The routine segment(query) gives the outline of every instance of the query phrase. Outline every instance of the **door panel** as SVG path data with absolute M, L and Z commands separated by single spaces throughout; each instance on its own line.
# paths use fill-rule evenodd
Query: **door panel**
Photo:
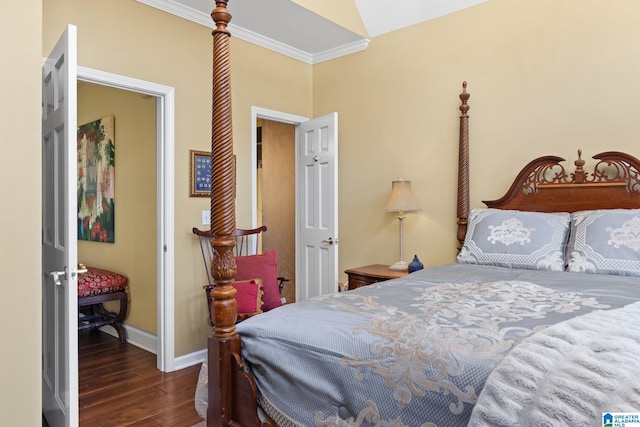
M 77 296 L 77 268 L 76 189 L 77 181 L 76 158 L 76 75 L 77 71 L 76 26 L 69 25 L 43 66 L 42 166 L 42 314 L 42 360 L 42 412 L 50 427 L 78 425 Z
M 338 288 L 338 252 L 337 177 L 337 113 L 333 113 L 301 124 L 298 128 L 299 164 L 299 192 L 298 196 L 299 224 L 299 246 L 301 254 L 299 265 L 299 277 L 304 278 L 297 285 L 296 297 L 298 301 L 328 293 L 336 292 Z

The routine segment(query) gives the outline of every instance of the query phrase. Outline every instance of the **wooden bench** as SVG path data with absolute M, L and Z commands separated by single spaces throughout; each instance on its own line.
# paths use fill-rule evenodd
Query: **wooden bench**
M 114 272 L 93 267 L 87 267 L 87 272 L 78 274 L 78 309 L 79 313 L 78 330 L 98 328 L 107 325 L 112 326 L 116 331 L 121 343 L 127 343 L 126 331 L 123 324 L 127 314 L 128 304 L 128 296 L 127 292 L 128 280 L 126 276 Z M 102 304 L 109 301 L 119 301 L 119 312 L 108 311 Z

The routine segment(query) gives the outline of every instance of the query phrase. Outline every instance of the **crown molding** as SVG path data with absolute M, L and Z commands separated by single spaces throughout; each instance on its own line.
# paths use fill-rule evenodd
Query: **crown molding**
M 309 53 L 243 28 L 230 23 L 229 28 L 233 36 L 248 42 L 276 52 L 309 64 L 314 64 L 364 50 L 368 47 L 369 40 L 365 39 L 314 54 Z M 216 28 L 210 15 L 200 11 L 171 0 L 135 0 L 138 2 L 188 20 L 212 29 Z
M 364 50 L 368 47 L 369 39 L 363 39 L 351 43 L 321 52 L 317 53 L 313 55 L 313 64 L 322 62 L 344 56 Z
M 313 64 L 313 59 L 314 55 L 291 46 L 277 41 L 254 32 L 231 24 L 229 24 L 229 29 L 233 36 L 248 42 L 282 54 L 303 62 L 310 64 Z

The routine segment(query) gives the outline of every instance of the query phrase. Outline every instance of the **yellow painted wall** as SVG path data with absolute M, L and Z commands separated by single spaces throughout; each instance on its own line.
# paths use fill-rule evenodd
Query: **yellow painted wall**
M 206 301 L 202 287 L 207 281 L 197 238 L 191 233 L 192 226 L 201 226 L 201 210 L 209 210 L 209 199 L 189 197 L 189 150 L 209 150 L 211 145 L 211 101 L 212 43 L 211 29 L 130 0 L 111 0 L 107 2 L 88 2 L 80 0 L 44 0 L 43 39 L 42 52 L 47 52 L 68 23 L 78 26 L 78 65 L 165 85 L 175 88 L 175 322 L 175 356 L 180 356 L 204 349 L 210 332 L 207 321 Z M 311 116 L 312 66 L 237 39 L 232 39 L 233 123 L 238 182 L 237 223 L 239 227 L 250 225 L 251 105 L 303 116 Z M 140 314 L 150 319 L 156 311 Z
M 157 334 L 157 257 L 156 122 L 155 98 L 128 91 L 98 85 L 78 82 L 78 124 L 82 125 L 109 115 L 114 115 L 115 131 L 115 243 L 78 241 L 78 260 L 86 265 L 102 268 L 126 275 L 129 280 L 129 313 L 125 323 L 153 334 Z M 118 310 L 118 303 L 107 305 L 110 310 Z
M 0 367 L 0 412 L 3 425 L 22 426 L 38 426 L 41 421 L 41 202 L 41 149 L 41 68 L 42 62 L 41 31 L 42 7 L 40 1 L 27 0 L 11 5 L 11 10 L 0 14 L 0 27 L 3 35 L 0 39 L 0 54 L 3 58 L 2 89 L 4 100 L 0 106 L 0 121 L 3 164 L 0 170 L 0 192 L 2 203 L 0 211 L 0 225 L 3 244 L 0 248 L 3 282 L 3 297 L 0 301 L 0 320 L 3 325 L 3 352 Z
M 468 80 L 470 97 L 470 136 L 471 207 L 481 207 L 481 200 L 500 198 L 520 169 L 535 157 L 552 154 L 567 158 L 571 169 L 579 147 L 587 158 L 605 150 L 621 150 L 640 155 L 637 131 L 636 94 L 640 92 L 640 3 L 633 0 L 617 0 L 613 2 L 562 0 L 494 0 L 460 12 L 371 39 L 367 50 L 314 66 L 314 117 L 334 110 L 339 112 L 340 248 L 340 270 L 373 263 L 393 263 L 398 257 L 398 222 L 394 214 L 382 212 L 392 181 L 401 177 L 413 181 L 413 189 L 422 212 L 408 214 L 404 222 L 406 260 L 417 254 L 426 266 L 455 261 L 457 153 L 461 81 Z

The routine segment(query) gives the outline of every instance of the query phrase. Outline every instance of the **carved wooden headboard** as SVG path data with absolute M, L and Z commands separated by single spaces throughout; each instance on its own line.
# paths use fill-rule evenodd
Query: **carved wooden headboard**
M 623 152 L 609 151 L 594 155 L 593 159 L 598 160 L 591 173 L 584 171 L 585 162 L 582 158 L 582 151 L 578 149 L 578 158 L 574 161 L 575 171 L 568 174 L 562 164 L 566 160 L 556 156 L 542 156 L 528 163 L 518 174 L 507 192 L 500 199 L 482 201 L 490 208 L 545 212 L 573 212 L 583 210 L 619 208 L 623 209 L 640 208 L 640 160 L 633 156 Z M 458 241 L 462 244 L 466 232 L 469 208 L 469 180 L 468 157 L 469 132 L 468 103 L 469 95 L 466 91 L 467 85 L 464 81 L 463 86 L 460 123 L 459 158 L 458 215 Z
M 578 149 L 578 158 L 574 163 L 577 169 L 569 175 L 560 163 L 565 160 L 559 157 L 545 156 L 534 160 L 522 169 L 505 195 L 499 199 L 483 202 L 489 207 L 496 208 L 551 212 L 557 211 L 572 212 L 591 209 L 636 208 L 640 205 L 640 160 L 626 153 L 611 151 L 597 154 L 592 157 L 600 161 L 594 166 L 592 174 L 585 172 L 583 168 L 585 162 L 582 158 L 582 152 Z

